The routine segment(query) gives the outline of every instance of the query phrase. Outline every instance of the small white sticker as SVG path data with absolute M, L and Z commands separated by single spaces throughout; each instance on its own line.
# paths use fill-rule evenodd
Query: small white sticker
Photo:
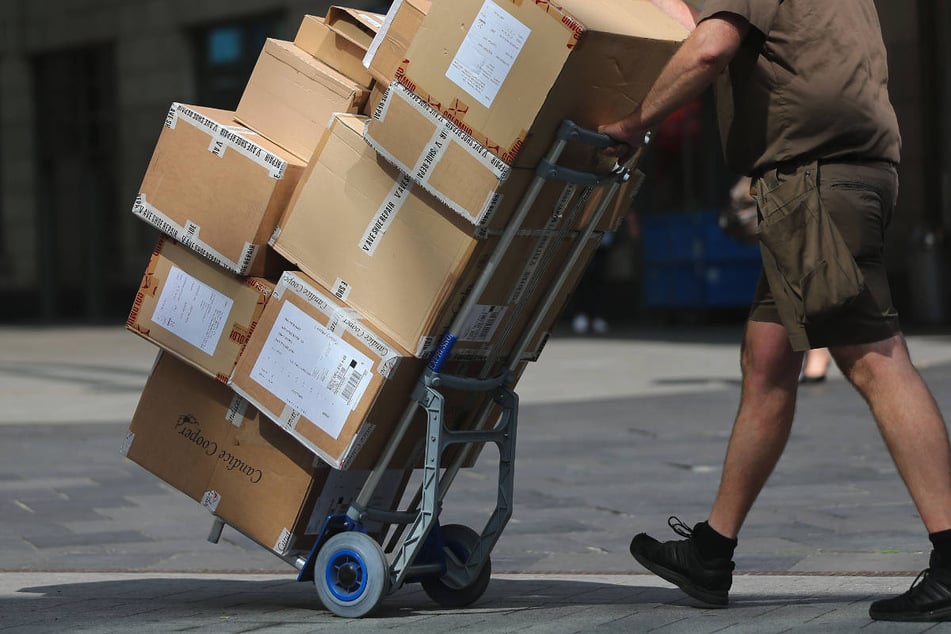
M 125 437 L 123 442 L 120 448 L 120 455 L 126 456 L 134 441 L 135 433 L 130 430 Z
M 247 400 L 239 395 L 235 394 L 230 404 L 227 412 L 225 418 L 229 423 L 236 427 L 241 428 L 243 421 L 247 416 L 247 411 L 249 404 Z
M 489 342 L 498 328 L 506 311 L 506 307 L 497 305 L 476 305 L 461 329 L 460 341 L 484 343 Z
M 284 554 L 291 548 L 295 540 L 293 535 L 287 528 L 283 528 L 273 548 L 274 551 L 279 554 Z
M 339 299 L 346 301 L 350 294 L 351 288 L 349 284 L 341 278 L 337 278 L 331 288 L 333 295 Z
M 446 72 L 446 76 L 487 108 L 491 106 L 526 42 L 531 30 L 491 0 L 486 0 Z
M 200 502 L 201 505 L 214 513 L 217 509 L 221 500 L 221 495 L 216 491 L 211 490 L 204 493 Z
M 164 285 L 152 316 L 152 321 L 156 324 L 201 350 L 209 356 L 213 356 L 234 303 L 232 299 L 176 267 L 172 266 Z
M 276 396 L 334 439 L 338 438 L 350 413 L 361 400 L 372 377 L 373 364 L 368 357 L 344 341 L 292 303 L 285 301 L 250 374 L 253 380 Z

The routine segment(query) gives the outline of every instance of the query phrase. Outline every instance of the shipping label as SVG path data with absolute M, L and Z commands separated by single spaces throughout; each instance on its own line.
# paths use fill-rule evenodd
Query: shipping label
M 173 266 L 163 287 L 152 316 L 152 321 L 161 327 L 196 347 L 209 356 L 213 356 L 234 303 L 229 297 L 179 269 Z
M 513 67 L 531 32 L 529 28 L 491 0 L 486 0 L 456 53 L 446 73 L 446 77 L 472 96 L 486 108 L 490 108 L 502 85 Z
M 350 414 L 360 402 L 371 380 L 373 365 L 371 359 L 338 337 L 291 302 L 285 301 L 250 374 L 252 379 L 280 399 L 334 439 L 338 438 Z
M 360 321 L 360 314 L 355 310 L 343 307 L 337 304 L 292 272 L 285 272 L 275 291 L 275 296 L 286 289 L 296 294 L 328 317 L 331 323 L 327 329 L 331 332 L 335 332 L 338 327 L 342 326 L 352 335 L 362 342 L 368 351 L 377 356 L 381 361 L 376 371 L 387 378 L 400 353 L 366 327 Z

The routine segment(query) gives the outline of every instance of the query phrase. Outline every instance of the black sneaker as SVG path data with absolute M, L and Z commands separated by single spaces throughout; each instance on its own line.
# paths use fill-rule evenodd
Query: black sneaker
M 660 542 L 644 533 L 637 534 L 633 539 L 630 546 L 631 553 L 638 562 L 650 571 L 677 586 L 690 596 L 704 603 L 709 607 L 725 607 L 728 603 L 728 593 L 732 583 L 732 575 L 735 565 L 733 561 L 725 559 L 706 560 L 702 558 L 692 537 L 693 531 L 674 516 L 668 520 L 669 526 L 678 534 L 687 539 L 681 540 Z
M 869 616 L 876 620 L 899 621 L 951 621 L 951 569 L 944 567 L 938 567 L 936 553 L 932 552 L 930 563 L 930 567 L 918 575 L 908 591 L 896 597 L 874 601 L 869 608 Z

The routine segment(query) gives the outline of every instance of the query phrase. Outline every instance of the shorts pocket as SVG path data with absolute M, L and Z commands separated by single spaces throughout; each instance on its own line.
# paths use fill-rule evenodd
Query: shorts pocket
M 813 163 L 801 167 L 781 181 L 764 178 L 754 187 L 763 218 L 760 228 L 761 245 L 770 255 L 789 295 L 802 305 L 797 307 L 797 316 L 803 324 L 843 306 L 858 296 L 864 287 L 863 277 L 848 247 L 831 218 L 823 209 L 816 184 L 817 165 Z

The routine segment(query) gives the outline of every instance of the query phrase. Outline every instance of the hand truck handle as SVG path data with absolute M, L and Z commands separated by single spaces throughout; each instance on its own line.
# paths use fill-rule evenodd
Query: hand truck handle
M 566 119 L 562 123 L 557 132 L 557 138 L 569 141 L 576 141 L 588 144 L 596 148 L 605 148 L 618 143 L 617 141 L 608 135 L 587 129 L 581 127 L 571 120 Z

